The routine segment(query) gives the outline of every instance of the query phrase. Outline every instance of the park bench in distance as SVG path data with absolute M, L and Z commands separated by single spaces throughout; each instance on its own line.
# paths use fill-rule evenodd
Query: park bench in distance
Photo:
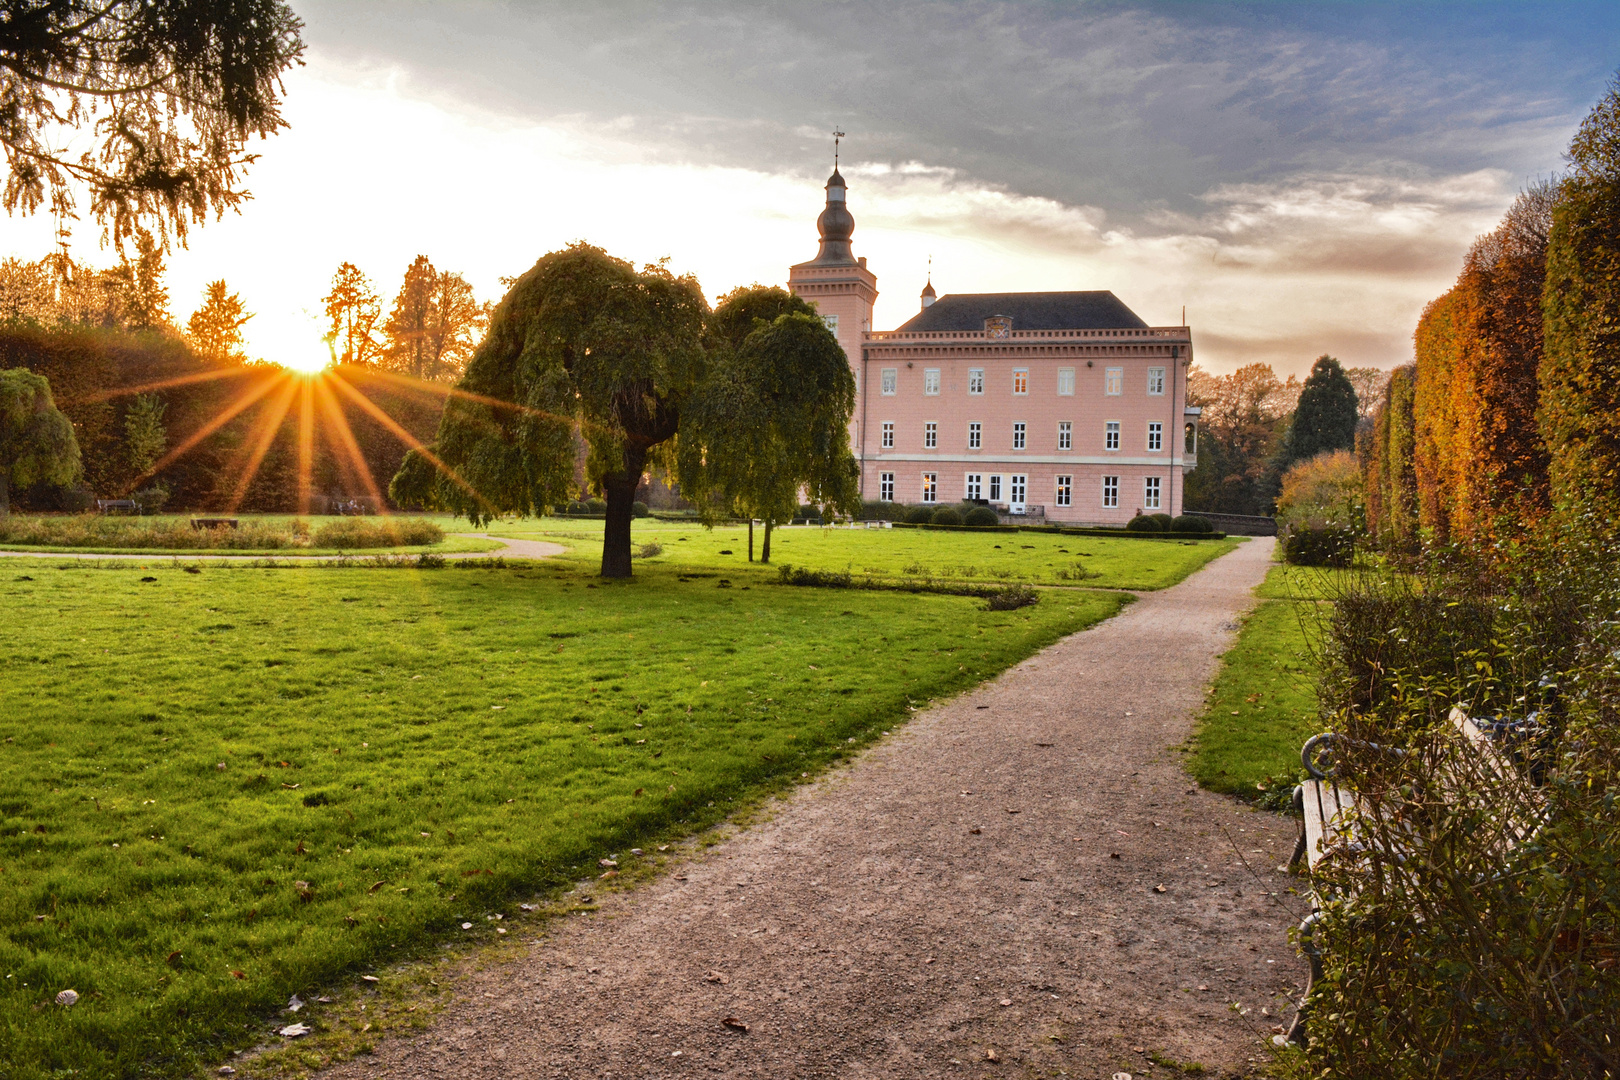
M 1367 807 L 1355 792 L 1336 783 L 1332 755 L 1336 745 L 1400 757 L 1410 753 L 1407 749 L 1349 740 L 1334 732 L 1315 735 L 1303 745 L 1300 758 L 1309 778 L 1295 788 L 1292 804 L 1301 818 L 1300 833 L 1289 867 L 1296 867 L 1303 858 L 1308 872 L 1330 855 L 1352 858 L 1368 850 L 1371 842 L 1358 827 L 1358 817 Z M 1460 708 L 1452 708 L 1448 718 L 1456 736 L 1434 778 L 1435 793 L 1444 803 L 1453 804 L 1471 781 L 1498 792 L 1535 782 L 1536 764 L 1533 760 L 1521 766 L 1478 724 Z M 1503 799 L 1489 828 L 1479 830 L 1482 844 L 1495 846 L 1505 873 L 1514 851 L 1528 841 L 1544 818 L 1533 799 Z M 1305 1026 L 1313 988 L 1323 978 L 1321 950 L 1314 943 L 1314 931 L 1325 896 L 1313 884 L 1314 910 L 1299 926 L 1299 947 L 1309 961 L 1310 978 L 1289 1031 L 1279 1040 L 1305 1045 Z M 1539 713 L 1517 724 L 1486 721 L 1491 732 L 1535 735 Z M 1390 852 L 1398 865 L 1409 849 Z M 1530 777 L 1520 773 L 1527 765 Z M 1544 695 L 1551 684 L 1543 683 Z
M 106 514 L 131 514 L 138 515 L 142 513 L 142 508 L 139 502 L 129 499 L 96 499 L 96 506 L 99 513 Z

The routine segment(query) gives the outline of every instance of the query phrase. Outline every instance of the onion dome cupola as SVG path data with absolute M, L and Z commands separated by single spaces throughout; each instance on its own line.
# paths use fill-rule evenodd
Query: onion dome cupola
M 850 241 L 854 228 L 854 220 L 846 205 L 847 186 L 836 167 L 826 184 L 826 206 L 817 219 L 820 246 L 814 263 L 824 265 L 856 265 L 856 260 L 852 254 Z
M 931 274 L 921 294 L 921 308 L 926 309 L 933 305 L 937 297 L 936 291 L 931 283 Z

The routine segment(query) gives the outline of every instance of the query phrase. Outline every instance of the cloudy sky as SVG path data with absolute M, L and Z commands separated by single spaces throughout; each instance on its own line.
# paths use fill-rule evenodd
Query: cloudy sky
M 1355 366 L 1404 362 L 1421 305 L 1448 287 L 1471 238 L 1492 227 L 1521 184 L 1559 170 L 1570 135 L 1620 64 L 1620 6 L 1611 4 L 1317 3 L 1204 4 L 805 2 L 524 3 L 291 0 L 307 24 L 308 64 L 288 79 L 287 130 L 261 146 L 246 210 L 200 230 L 170 264 L 173 307 L 183 319 L 209 280 L 222 276 L 249 303 L 252 351 L 277 360 L 324 351 L 315 312 L 339 261 L 356 261 L 389 299 L 415 254 L 466 274 L 487 299 L 542 253 L 577 238 L 698 276 L 711 298 L 740 283 L 784 281 L 788 264 L 812 257 L 834 127 L 842 128 L 856 247 L 879 277 L 878 328 L 892 328 L 915 311 L 930 255 L 939 291 L 1111 289 L 1151 324 L 1190 323 L 1199 361 L 1218 372 L 1258 359 L 1299 374 L 1324 350 Z M 6 253 L 37 256 L 49 245 L 49 221 L 0 218 Z M 106 261 L 88 224 L 75 239 L 79 256 Z

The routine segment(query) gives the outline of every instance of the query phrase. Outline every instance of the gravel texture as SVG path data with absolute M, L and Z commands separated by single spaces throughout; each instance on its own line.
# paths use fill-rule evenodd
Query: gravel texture
M 1207 684 L 1269 564 L 1272 541 L 1253 540 L 1169 590 L 1146 594 L 1115 618 L 1060 642 L 978 689 L 921 713 L 853 764 L 799 790 L 771 817 L 638 890 L 604 897 L 599 914 L 560 918 L 524 958 L 469 973 L 456 999 L 430 1028 L 326 1071 L 327 1080 L 367 1077 L 861 1077 L 1182 1075 L 1175 1063 L 1204 1065 L 1207 1075 L 1242 1074 L 1262 1060 L 1307 972 L 1285 937 L 1303 907 L 1279 869 L 1293 845 L 1293 823 L 1192 787 L 1174 747 L 1188 739 Z

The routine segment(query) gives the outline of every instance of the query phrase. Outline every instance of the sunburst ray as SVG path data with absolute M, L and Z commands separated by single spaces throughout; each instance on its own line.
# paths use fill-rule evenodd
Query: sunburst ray
M 389 511 L 378 484 L 363 455 L 351 428 L 330 388 L 330 380 L 323 375 L 314 380 L 317 397 L 328 426 L 328 437 L 336 439 L 349 463 L 368 493 L 376 502 L 381 513 L 386 515 Z
M 271 377 L 256 389 L 245 393 L 218 413 L 127 485 L 125 491 L 133 491 L 142 483 L 159 472 L 256 402 L 265 396 L 288 375 L 280 374 Z
M 235 378 L 258 373 L 253 367 L 238 367 L 224 370 L 195 373 L 129 387 L 122 387 L 98 391 L 72 400 L 65 404 L 86 404 L 163 389 L 229 378 Z
M 389 430 L 406 445 L 421 455 L 489 511 L 494 512 L 495 507 L 453 469 L 437 457 L 419 440 L 394 420 L 383 410 L 334 371 L 331 381 L 363 410 Z
M 287 379 L 280 395 L 272 401 L 256 422 L 255 433 L 256 437 L 246 458 L 235 488 L 226 507 L 226 513 L 235 513 L 243 500 L 269 449 L 278 434 L 298 389 L 297 380 Z
M 305 375 L 301 381 L 299 401 L 298 458 L 298 515 L 309 516 L 312 497 L 314 444 L 313 378 Z

